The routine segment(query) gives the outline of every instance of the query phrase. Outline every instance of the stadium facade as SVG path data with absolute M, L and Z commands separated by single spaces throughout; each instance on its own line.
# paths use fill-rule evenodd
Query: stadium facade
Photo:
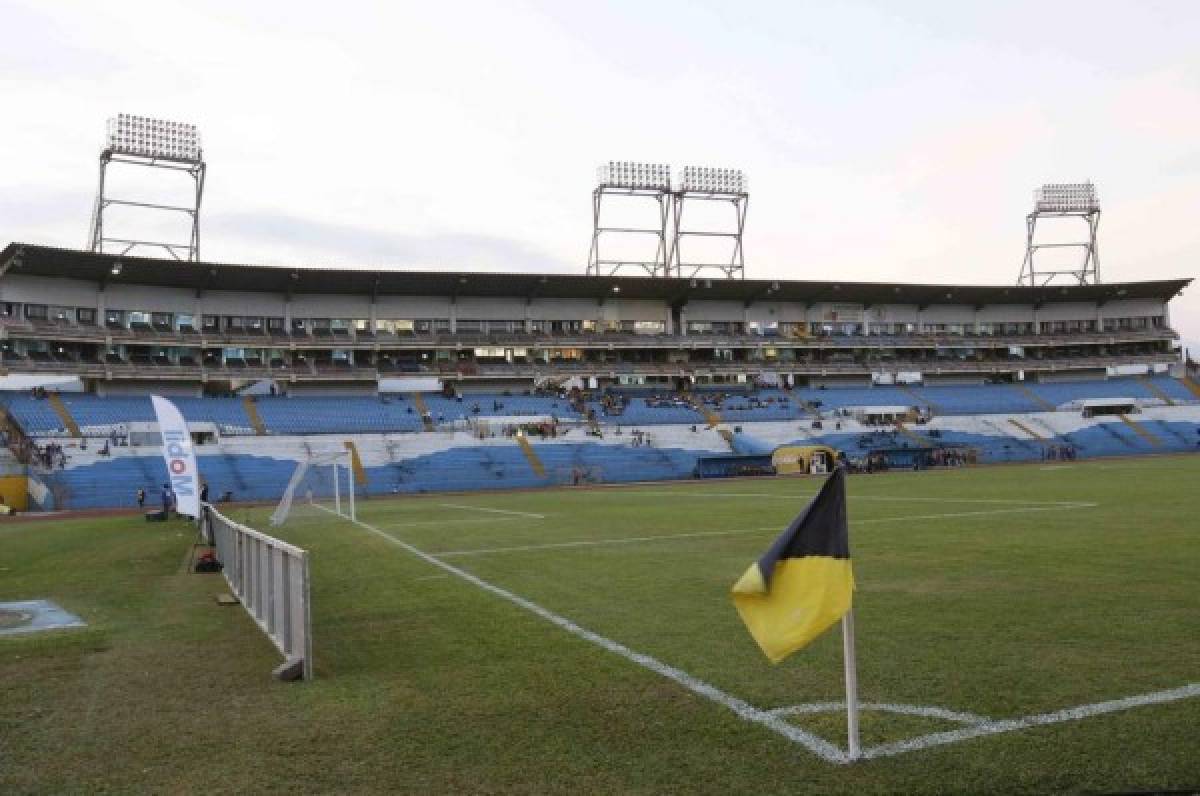
M 53 395 L 35 398 L 26 391 L 5 393 L 15 474 L 26 468 L 33 505 L 68 507 L 129 503 L 104 484 L 160 483 L 152 447 L 136 444 L 149 422 L 149 394 L 173 395 L 198 436 L 203 472 L 217 494 L 268 499 L 279 494 L 296 462 L 316 449 L 353 443 L 360 456 L 362 491 L 378 493 L 682 477 L 710 471 L 713 458 L 765 456 L 785 445 L 827 445 L 860 458 L 886 451 L 902 460 L 954 451 L 947 461 L 999 461 L 1070 455 L 1195 449 L 1200 390 L 1189 378 L 1170 318 L 1170 302 L 1190 283 L 1189 279 L 1062 286 L 985 286 L 408 271 L 238 265 L 127 257 L 14 243 L 0 251 L 0 373 L 9 390 L 41 385 Z M 555 428 L 541 435 L 495 433 L 539 422 Z M 58 464 L 40 454 L 49 439 Z
M 203 386 L 261 378 L 298 386 L 334 382 L 369 384 L 396 373 L 431 373 L 453 381 L 531 380 L 574 374 L 609 383 L 652 383 L 684 378 L 700 383 L 740 383 L 769 373 L 803 383 L 828 379 L 865 384 L 883 374 L 912 374 L 911 380 L 1029 378 L 1066 372 L 1104 374 L 1116 366 L 1145 366 L 1160 370 L 1180 362 L 1168 304 L 1190 280 L 1042 287 L 997 287 L 792 281 L 725 280 L 268 267 L 144 259 L 13 244 L 0 252 L 0 310 L 5 368 L 75 374 L 101 392 L 128 382 L 190 383 L 200 395 Z

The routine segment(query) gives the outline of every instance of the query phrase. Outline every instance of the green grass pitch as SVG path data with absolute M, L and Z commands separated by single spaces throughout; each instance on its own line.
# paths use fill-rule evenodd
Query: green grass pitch
M 955 718 L 871 710 L 862 713 L 864 747 L 899 752 L 847 765 L 828 762 L 788 737 L 594 642 L 599 637 L 654 659 L 762 712 L 842 699 L 841 634 L 835 629 L 779 666 L 770 666 L 740 624 L 727 595 L 731 584 L 816 491 L 813 479 L 760 479 L 366 500 L 357 505 L 362 528 L 312 507 L 299 507 L 279 535 L 311 551 L 316 680 L 296 685 L 268 680 L 278 655 L 243 611 L 214 604 L 224 580 L 181 571 L 193 535 L 186 523 L 148 524 L 133 516 L 0 524 L 0 601 L 49 598 L 86 620 L 87 629 L 0 638 L 0 792 L 357 792 L 989 792 L 1146 790 L 1200 786 L 1200 696 L 900 752 L 898 742 L 972 727 L 971 715 L 999 722 L 1200 684 L 1200 456 L 852 477 L 848 483 L 856 592 L 860 697 L 866 703 L 939 708 L 970 716 Z M 778 718 L 844 749 L 844 713 L 779 711 Z M 523 601 L 522 606 L 409 552 L 387 537 L 404 542 Z M 269 508 L 232 507 L 231 517 L 266 530 Z M 596 636 L 586 638 L 530 610 L 531 604 Z

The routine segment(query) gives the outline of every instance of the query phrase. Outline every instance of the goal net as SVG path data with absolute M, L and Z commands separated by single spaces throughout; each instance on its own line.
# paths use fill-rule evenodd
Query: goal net
M 272 526 L 282 526 L 299 508 L 308 514 L 310 510 L 314 513 L 322 509 L 351 520 L 356 520 L 354 480 L 351 455 L 349 451 L 338 451 L 325 454 L 314 454 L 298 463 L 270 520 Z

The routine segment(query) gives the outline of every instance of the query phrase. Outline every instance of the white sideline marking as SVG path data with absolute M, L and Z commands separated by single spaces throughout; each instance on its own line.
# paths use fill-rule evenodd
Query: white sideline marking
M 1181 687 L 1102 702 L 1083 705 L 1049 713 L 1030 715 L 1016 719 L 987 721 L 982 724 L 950 731 L 935 733 L 869 748 L 862 751 L 861 759 L 870 759 L 895 755 L 942 745 L 956 743 L 978 737 L 1027 729 L 1033 727 L 1073 721 L 1148 705 L 1165 703 L 1200 696 L 1200 683 L 1193 683 Z
M 473 506 L 464 504 L 442 503 L 438 503 L 439 506 L 451 508 L 509 515 L 530 518 L 545 519 L 546 515 L 534 513 L 499 509 Z
M 977 725 L 991 722 L 989 718 L 970 713 L 955 711 L 940 707 L 886 703 L 860 703 L 860 709 L 942 719 L 968 724 Z M 781 716 L 824 713 L 846 710 L 845 701 L 809 703 L 778 708 L 771 711 L 774 715 Z
M 730 710 L 743 720 L 764 726 L 785 738 L 804 747 L 825 761 L 833 763 L 849 763 L 847 755 L 836 746 L 766 711 L 761 710 L 679 669 L 670 666 L 648 655 L 636 652 L 626 646 L 584 628 L 570 620 L 539 605 L 443 561 L 391 535 L 360 520 L 348 520 L 426 562 L 466 581 L 479 588 L 518 606 L 576 636 L 594 644 L 675 682 L 690 691 Z M 321 506 L 322 511 L 333 512 Z
M 756 528 L 692 532 L 673 534 L 574 541 L 445 551 L 430 554 L 439 558 L 499 553 L 520 552 L 543 550 L 580 548 L 683 539 L 740 535 L 773 531 L 781 532 L 786 523 Z M 1014 513 L 1044 512 L 1096 507 L 1096 503 L 1073 503 L 1073 504 L 973 511 L 873 518 L 850 521 L 850 527 L 865 524 L 918 520 L 996 515 Z

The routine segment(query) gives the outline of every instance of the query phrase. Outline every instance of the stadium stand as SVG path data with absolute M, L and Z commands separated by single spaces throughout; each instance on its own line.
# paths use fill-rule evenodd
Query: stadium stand
M 1147 407 L 1135 417 L 1140 433 L 1118 417 L 1084 417 L 1078 412 L 939 416 L 914 430 L 864 425 L 845 417 L 837 429 L 808 430 L 794 421 L 764 421 L 746 425 L 746 431 L 728 433 L 731 444 L 717 430 L 691 425 L 648 425 L 642 433 L 629 426 L 604 425 L 601 437 L 592 437 L 580 422 L 556 438 L 535 438 L 530 445 L 545 468 L 539 475 L 513 439 L 503 436 L 480 438 L 470 431 L 423 433 L 415 428 L 406 433 L 282 434 L 262 438 L 244 435 L 225 437 L 215 444 L 200 447 L 200 467 L 215 496 L 228 493 L 236 499 L 271 500 L 279 495 L 298 462 L 313 450 L 336 449 L 350 438 L 360 449 L 368 479 L 364 494 L 390 494 L 692 478 L 698 459 L 715 455 L 768 453 L 782 445 L 826 444 L 845 453 L 853 462 L 880 450 L 911 451 L 920 447 L 970 449 L 976 463 L 1036 461 L 1070 454 L 1071 458 L 1194 451 L 1200 447 L 1200 405 Z M 82 451 L 75 440 L 66 440 L 63 465 L 31 466 L 31 477 L 43 484 L 53 501 L 45 507 L 87 508 L 127 504 L 137 484 L 153 493 L 166 474 L 155 447 L 119 446 L 103 452 L 94 445 Z M 298 404 L 317 399 L 291 399 Z M 43 443 L 63 437 L 44 437 Z
M 1160 395 L 1149 388 L 1145 381 L 1131 378 L 1120 378 L 1100 381 L 1091 381 L 1029 384 L 1029 389 L 1049 403 L 1056 405 L 1062 405 L 1083 400 L 1107 398 L 1132 398 L 1144 401 L 1161 401 Z M 1185 401 L 1192 400 L 1178 381 L 1170 378 L 1157 378 L 1152 382 L 1162 392 Z
M 694 477 L 703 458 L 768 455 L 781 446 L 829 445 L 856 466 L 886 458 L 916 466 L 1196 451 L 1200 445 L 1200 396 L 1169 323 L 1168 305 L 1190 279 L 1053 288 L 606 277 L 281 268 L 129 258 L 115 274 L 111 256 L 12 243 L 0 251 L 0 386 L 9 452 L 28 473 L 30 498 L 45 509 L 127 505 L 138 484 L 153 491 L 166 475 L 158 454 L 151 394 L 168 395 L 192 427 L 203 474 L 215 496 L 275 500 L 301 460 L 352 442 L 361 455 L 368 495 Z

